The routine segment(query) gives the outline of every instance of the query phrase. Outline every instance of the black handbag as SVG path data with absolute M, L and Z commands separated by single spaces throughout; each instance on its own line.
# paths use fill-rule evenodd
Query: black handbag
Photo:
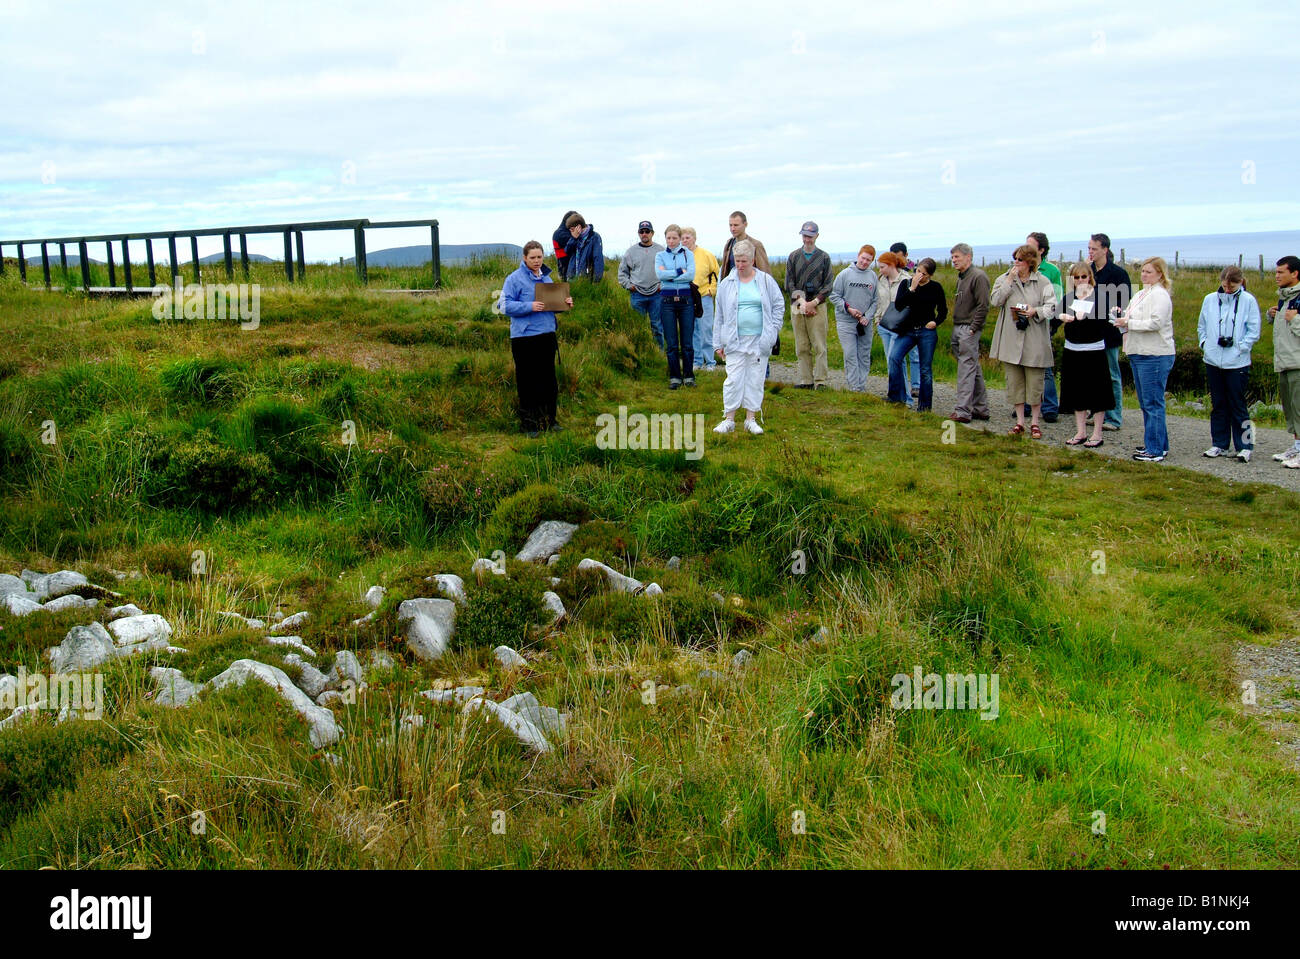
M 891 302 L 879 321 L 879 326 L 888 332 L 897 333 L 905 324 L 910 310 L 910 306 L 900 310 L 895 303 Z
M 696 284 L 692 282 L 690 286 L 693 305 L 693 312 L 696 319 L 702 318 L 704 313 L 701 293 Z

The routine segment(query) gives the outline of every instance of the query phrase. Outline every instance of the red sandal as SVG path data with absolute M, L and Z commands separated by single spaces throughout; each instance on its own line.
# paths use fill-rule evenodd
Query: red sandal
M 1011 435 L 1019 435 L 1025 433 L 1025 428 L 1022 424 L 1017 424 L 1012 426 L 1008 433 Z
M 1042 439 L 1043 434 L 1040 428 L 1037 424 L 1032 424 L 1029 429 L 1031 437 L 1035 439 Z

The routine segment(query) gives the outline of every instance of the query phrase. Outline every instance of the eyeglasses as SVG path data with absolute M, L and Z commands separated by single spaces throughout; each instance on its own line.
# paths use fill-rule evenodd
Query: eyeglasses
M 639 235 L 653 235 L 654 230 L 643 230 L 645 229 L 637 231 Z

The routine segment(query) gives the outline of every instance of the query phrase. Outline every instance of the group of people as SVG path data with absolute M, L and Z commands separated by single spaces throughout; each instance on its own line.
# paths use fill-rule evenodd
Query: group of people
M 938 330 L 950 313 L 933 258 L 911 261 L 902 242 L 878 256 L 870 243 L 861 247 L 853 263 L 835 274 L 829 255 L 817 246 L 818 224 L 809 220 L 799 229 L 801 245 L 787 256 L 784 289 L 772 276 L 764 244 L 747 234 L 747 216 L 736 210 L 729 218 L 730 236 L 718 258 L 698 244 L 695 229 L 669 224 L 659 245 L 649 220 L 638 224 L 638 240 L 621 258 L 618 279 L 668 358 L 669 390 L 696 385 L 695 373 L 724 364 L 723 417 L 714 432 L 733 432 L 738 411 L 745 409 L 744 429 L 757 435 L 769 357 L 777 352 L 788 298 L 794 330 L 798 388 L 817 389 L 827 386 L 827 302 L 833 304 L 848 390 L 866 392 L 874 334 L 879 332 L 888 366 L 887 402 L 931 410 Z M 1169 266 L 1158 256 L 1140 262 L 1140 290 L 1134 295 L 1127 271 L 1116 263 L 1106 233 L 1091 235 L 1087 260 L 1069 266 L 1067 279 L 1049 260 L 1047 235 L 1033 231 L 1014 252 L 1011 268 L 993 282 L 974 264 L 971 245 L 959 242 L 949 250 L 958 278 L 951 309 L 951 347 L 958 361 L 954 421 L 988 420 L 991 414 L 979 356 L 982 330 L 991 310 L 997 310 L 989 357 L 1002 363 L 1016 434 L 1042 438 L 1041 422 L 1072 413 L 1076 432 L 1065 442 L 1094 449 L 1104 444 L 1103 432 L 1122 428 L 1121 348 L 1128 357 L 1144 425 L 1144 444 L 1132 456 L 1142 462 L 1162 462 L 1169 450 L 1164 391 L 1175 356 Z M 1245 399 L 1251 349 L 1261 334 L 1261 312 L 1238 267 L 1227 267 L 1218 290 L 1204 297 L 1197 329 L 1212 400 L 1210 458 L 1232 454 L 1249 463 L 1254 444 Z M 529 285 L 550 280 L 539 243 L 529 241 L 521 268 L 509 278 L 502 296 L 503 311 L 511 317 L 522 423 L 529 435 L 556 428 L 553 366 L 554 320 Z M 1289 468 L 1300 468 L 1300 258 L 1288 255 L 1277 262 L 1278 303 L 1266 313 L 1274 326 L 1274 362 L 1292 447 L 1273 458 Z M 602 240 L 578 212 L 569 210 L 552 239 L 562 279 L 600 282 L 604 268 Z M 1052 337 L 1064 328 L 1059 394 Z

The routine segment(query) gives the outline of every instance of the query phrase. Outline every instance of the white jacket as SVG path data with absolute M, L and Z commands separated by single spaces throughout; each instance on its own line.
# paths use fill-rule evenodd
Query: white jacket
M 764 317 L 762 331 L 757 337 L 741 337 L 738 332 L 738 285 L 737 272 L 733 271 L 719 282 L 715 300 L 715 314 L 713 324 L 713 347 L 722 349 L 727 356 L 736 353 L 753 353 L 765 357 L 770 354 L 782 328 L 785 309 L 785 300 L 780 287 L 770 274 L 755 269 L 754 282 L 758 283 Z
M 1128 333 L 1125 339 L 1125 352 L 1129 355 L 1171 355 L 1175 353 L 1172 313 L 1173 309 L 1170 294 L 1159 284 L 1140 290 L 1132 299 L 1127 309 Z

